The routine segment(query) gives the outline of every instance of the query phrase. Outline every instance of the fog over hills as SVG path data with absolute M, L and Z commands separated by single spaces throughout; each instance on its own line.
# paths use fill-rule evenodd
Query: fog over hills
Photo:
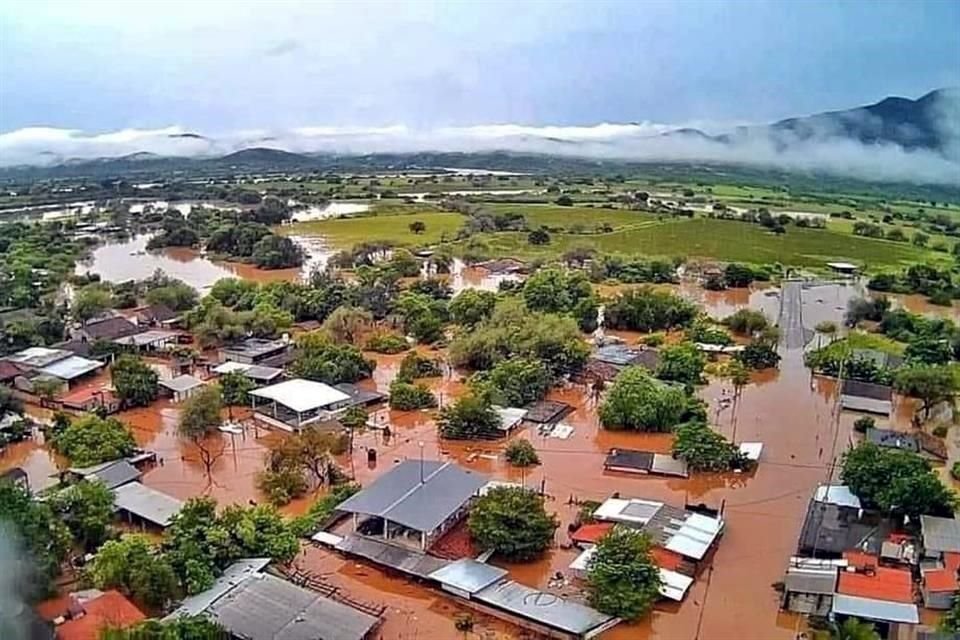
M 502 124 L 422 129 L 400 125 L 385 127 L 302 127 L 285 130 L 202 132 L 175 126 L 154 130 L 129 129 L 97 135 L 74 129 L 27 128 L 0 134 L 0 164 L 8 167 L 17 165 L 52 166 L 121 160 L 126 164 L 184 157 L 219 164 L 271 164 L 279 168 L 308 167 L 313 154 L 350 154 L 507 151 L 588 158 L 664 162 L 702 162 L 743 165 L 803 171 L 821 171 L 867 179 L 960 184 L 960 89 L 939 89 L 916 99 L 889 97 L 868 106 L 787 119 L 770 124 L 733 127 L 687 126 L 641 122 L 621 124 L 607 123 L 585 126 L 534 126 Z

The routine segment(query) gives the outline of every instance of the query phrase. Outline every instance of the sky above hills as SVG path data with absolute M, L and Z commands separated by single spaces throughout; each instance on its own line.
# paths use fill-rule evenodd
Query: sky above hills
M 744 122 L 757 122 L 868 103 L 888 95 L 919 96 L 936 87 L 960 86 L 960 1 L 946 0 L 892 2 L 686 1 L 473 2 L 420 0 L 404 2 L 226 2 L 170 0 L 165 2 L 0 0 L 0 132 L 40 126 L 97 132 L 174 126 L 211 133 L 315 127 L 380 127 L 401 125 L 413 129 L 503 123 L 534 125 L 587 125 L 605 122 L 652 122 L 709 127 Z

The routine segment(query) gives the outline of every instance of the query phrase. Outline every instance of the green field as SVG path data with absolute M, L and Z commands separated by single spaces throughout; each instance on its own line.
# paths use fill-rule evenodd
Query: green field
M 570 207 L 554 205 L 508 204 L 496 204 L 488 203 L 483 207 L 497 213 L 517 212 L 524 215 L 530 228 L 546 226 L 553 228 L 561 227 L 568 230 L 576 224 L 591 230 L 598 224 L 608 224 L 616 228 L 656 222 L 657 217 L 649 213 L 620 209 L 606 209 L 599 207 Z
M 549 246 L 530 246 L 524 233 L 484 234 L 494 254 L 546 258 L 561 254 L 572 247 L 589 246 L 600 252 L 634 256 L 699 257 L 753 263 L 780 263 L 821 268 L 826 261 L 849 260 L 869 267 L 901 265 L 924 260 L 935 254 L 906 244 L 865 238 L 830 231 L 789 227 L 787 233 L 777 236 L 754 224 L 702 218 L 677 219 L 618 230 L 608 234 L 554 234 Z
M 379 241 L 387 241 L 406 246 L 435 243 L 440 241 L 444 235 L 451 238 L 463 224 L 465 218 L 460 214 L 423 211 L 419 213 L 345 218 L 298 223 L 282 227 L 279 231 L 286 235 L 308 235 L 322 236 L 337 248 L 349 248 L 362 242 Z M 426 223 L 426 231 L 421 234 L 414 234 L 409 228 L 409 224 L 417 220 Z

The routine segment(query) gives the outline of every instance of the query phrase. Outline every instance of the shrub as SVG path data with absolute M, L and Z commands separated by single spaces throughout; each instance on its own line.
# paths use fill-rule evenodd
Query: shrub
M 413 350 L 402 359 L 397 379 L 407 382 L 411 382 L 419 378 L 434 377 L 442 375 L 440 364 L 437 360 L 422 357 Z
M 390 395 L 389 402 L 391 409 L 407 411 L 414 410 L 432 408 L 437 406 L 437 400 L 429 389 L 425 386 L 421 384 L 415 384 L 396 379 L 390 384 Z
M 473 506 L 468 521 L 468 527 L 472 538 L 484 549 L 491 549 L 508 559 L 523 561 L 534 559 L 552 543 L 555 531 L 559 524 L 555 516 L 547 515 L 543 498 L 533 491 L 519 487 L 496 487 L 478 499 Z
M 857 419 L 854 423 L 853 427 L 856 432 L 861 433 L 865 433 L 868 429 L 875 428 L 875 419 L 868 416 L 864 416 Z
M 757 332 L 762 331 L 768 327 L 769 323 L 763 312 L 747 308 L 743 308 L 724 319 L 723 323 L 734 332 L 743 335 L 751 335 Z
M 410 345 L 407 343 L 406 339 L 395 334 L 381 333 L 370 337 L 367 341 L 365 347 L 367 350 L 385 354 L 394 354 L 402 352 L 408 349 Z

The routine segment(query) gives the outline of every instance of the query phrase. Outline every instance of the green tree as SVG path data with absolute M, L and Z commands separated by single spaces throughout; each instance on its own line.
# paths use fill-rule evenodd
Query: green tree
M 65 560 L 70 549 L 71 541 L 70 531 L 61 519 L 54 513 L 49 504 L 35 501 L 28 491 L 20 486 L 8 481 L 0 481 L 0 523 L 9 524 L 30 557 L 30 564 L 37 577 L 23 585 L 25 595 L 32 600 L 47 596 L 53 589 L 53 580 L 60 572 L 61 565 Z
M 373 325 L 373 317 L 369 311 L 355 307 L 344 306 L 336 308 L 324 321 L 323 328 L 337 343 L 355 344 L 361 335 L 370 330 Z
M 841 480 L 859 497 L 866 507 L 916 517 L 923 514 L 950 516 L 957 502 L 955 494 L 941 483 L 938 477 L 925 459 L 911 452 L 880 447 L 867 441 L 843 453 Z
M 146 300 L 148 304 L 155 305 L 163 305 L 175 311 L 184 311 L 195 306 L 198 298 L 197 291 L 185 283 L 174 280 L 163 286 L 150 289 L 146 295 Z
M 225 640 L 228 636 L 226 630 L 216 622 L 204 616 L 182 616 L 169 620 L 147 620 L 127 628 L 109 628 L 102 630 L 99 640 Z
M 627 527 L 616 527 L 599 540 L 587 566 L 587 589 L 590 604 L 601 612 L 630 621 L 639 619 L 649 612 L 659 596 L 660 580 L 658 568 L 651 555 L 651 543 L 647 535 Z
M 749 286 L 755 278 L 754 271 L 748 266 L 736 263 L 730 263 L 725 267 L 724 274 L 724 279 L 728 287 L 740 288 Z
M 253 248 L 252 259 L 257 266 L 264 269 L 280 269 L 300 266 L 304 262 L 305 254 L 302 248 L 289 237 L 281 236 L 272 233 L 260 239 Z
M 522 439 L 516 439 L 511 442 L 505 450 L 505 457 L 510 464 L 517 467 L 526 467 L 540 464 L 540 460 L 535 448 L 528 440 Z
M 376 363 L 363 357 L 362 353 L 353 345 L 340 345 L 333 342 L 321 333 L 314 333 L 301 335 L 297 341 L 298 355 L 290 367 L 291 373 L 296 376 L 331 384 L 337 384 L 343 382 L 355 382 L 371 375 Z
M 772 343 L 762 340 L 754 340 L 735 356 L 738 361 L 748 368 L 759 370 L 778 366 L 780 357 Z
M 182 437 L 191 441 L 197 448 L 200 460 L 204 466 L 208 479 L 212 481 L 212 468 L 225 450 L 225 444 L 217 431 L 222 422 L 220 415 L 223 403 L 221 389 L 215 385 L 207 385 L 184 401 L 181 406 L 177 433 Z
M 479 372 L 470 379 L 470 386 L 480 392 L 489 392 L 493 401 L 502 405 L 520 407 L 543 398 L 549 389 L 552 382 L 550 373 L 541 361 L 533 358 L 516 357 L 498 362 L 489 371 Z
M 103 285 L 98 283 L 85 286 L 76 293 L 72 305 L 72 315 L 79 321 L 84 322 L 102 313 L 111 307 L 111 296 L 110 291 Z
M 905 360 L 910 364 L 933 365 L 941 365 L 948 364 L 953 358 L 953 350 L 948 340 L 937 337 L 919 337 L 908 344 L 904 353 Z
M 834 623 L 831 628 L 830 635 L 830 640 L 881 640 L 881 637 L 872 623 L 863 622 L 855 617 L 845 619 L 842 623 Z
M 126 406 L 146 406 L 157 397 L 158 374 L 137 356 L 125 355 L 118 358 L 111 368 L 111 379 L 118 398 Z
M 411 222 L 408 226 L 411 232 L 418 235 L 424 233 L 426 230 L 426 224 L 421 221 L 418 220 Z
M 740 467 L 746 462 L 737 447 L 729 442 L 724 436 L 712 430 L 707 424 L 700 422 L 689 422 L 679 427 L 676 431 L 676 437 L 673 444 L 673 453 L 674 457 L 685 461 L 691 471 L 703 471 L 720 472 Z
M 948 633 L 956 633 L 960 632 L 960 598 L 954 597 L 951 608 L 944 613 L 938 624 L 939 630 Z
M 724 319 L 723 322 L 730 330 L 738 334 L 750 336 L 769 327 L 769 322 L 762 311 L 746 308 L 742 308 Z
M 951 400 L 960 388 L 957 373 L 950 366 L 922 365 L 915 365 L 902 368 L 895 373 L 894 380 L 894 385 L 897 391 L 903 394 L 918 398 L 923 402 L 922 407 L 927 418 L 931 409 L 938 403 Z
M 49 501 L 51 507 L 68 527 L 76 540 L 87 550 L 94 550 L 105 541 L 109 533 L 109 526 L 114 517 L 114 495 L 102 482 L 84 480 L 54 494 Z
M 472 537 L 482 549 L 490 549 L 510 560 L 526 561 L 534 559 L 550 546 L 559 523 L 556 517 L 546 513 L 543 498 L 534 492 L 521 487 L 497 487 L 489 491 L 474 503 L 468 519 L 468 528 Z
M 231 406 L 243 406 L 247 404 L 249 392 L 253 390 L 257 385 L 241 371 L 233 371 L 222 375 L 218 379 L 218 383 L 220 387 L 224 404 Z
M 628 367 L 617 376 L 605 400 L 599 410 L 600 420 L 604 427 L 611 429 L 629 429 L 643 431 L 669 431 L 683 421 L 689 410 L 690 401 L 682 388 L 665 384 L 654 379 L 642 367 Z
M 547 230 L 543 228 L 532 230 L 528 235 L 528 243 L 537 246 L 549 244 L 551 239 L 550 235 Z
M 397 377 L 390 385 L 390 391 L 389 404 L 391 409 L 407 411 L 432 408 L 437 406 L 437 400 L 431 391 L 423 384 L 406 382 Z
M 420 378 L 433 377 L 441 376 L 442 372 L 438 361 L 433 359 L 422 357 L 415 351 L 411 351 L 403 359 L 396 378 L 405 382 L 412 382 Z
M 701 383 L 703 370 L 706 364 L 706 357 L 693 343 L 684 342 L 663 347 L 660 352 L 660 361 L 657 367 L 656 376 L 662 380 L 673 381 L 693 385 Z
M 126 534 L 119 539 L 106 542 L 97 553 L 88 568 L 88 573 L 94 586 L 99 589 L 119 589 L 128 594 L 138 601 L 152 607 L 162 607 L 175 598 L 179 588 L 176 574 L 167 559 L 153 547 L 146 535 Z
M 553 313 L 570 313 L 581 301 L 592 299 L 593 294 L 592 286 L 583 271 L 569 271 L 558 268 L 545 268 L 536 272 L 525 281 L 523 287 L 523 296 L 528 308 L 534 311 Z
M 60 453 L 70 459 L 74 466 L 85 467 L 133 455 L 136 444 L 132 434 L 123 423 L 113 418 L 103 418 L 93 415 L 88 415 L 71 423 L 59 433 L 54 434 L 51 444 Z
M 694 304 L 668 291 L 661 291 L 647 286 L 624 292 L 606 305 L 604 310 L 605 324 L 608 328 L 632 330 L 646 332 L 667 330 L 689 326 L 697 318 L 698 310 Z
M 454 323 L 467 327 L 473 327 L 487 319 L 492 315 L 498 297 L 492 292 L 475 289 L 464 289 L 450 302 L 449 311 Z
M 501 419 L 497 412 L 492 408 L 489 398 L 484 395 L 464 395 L 453 403 L 442 408 L 438 422 L 438 427 L 442 437 L 450 439 L 480 439 L 496 437 L 500 434 Z

